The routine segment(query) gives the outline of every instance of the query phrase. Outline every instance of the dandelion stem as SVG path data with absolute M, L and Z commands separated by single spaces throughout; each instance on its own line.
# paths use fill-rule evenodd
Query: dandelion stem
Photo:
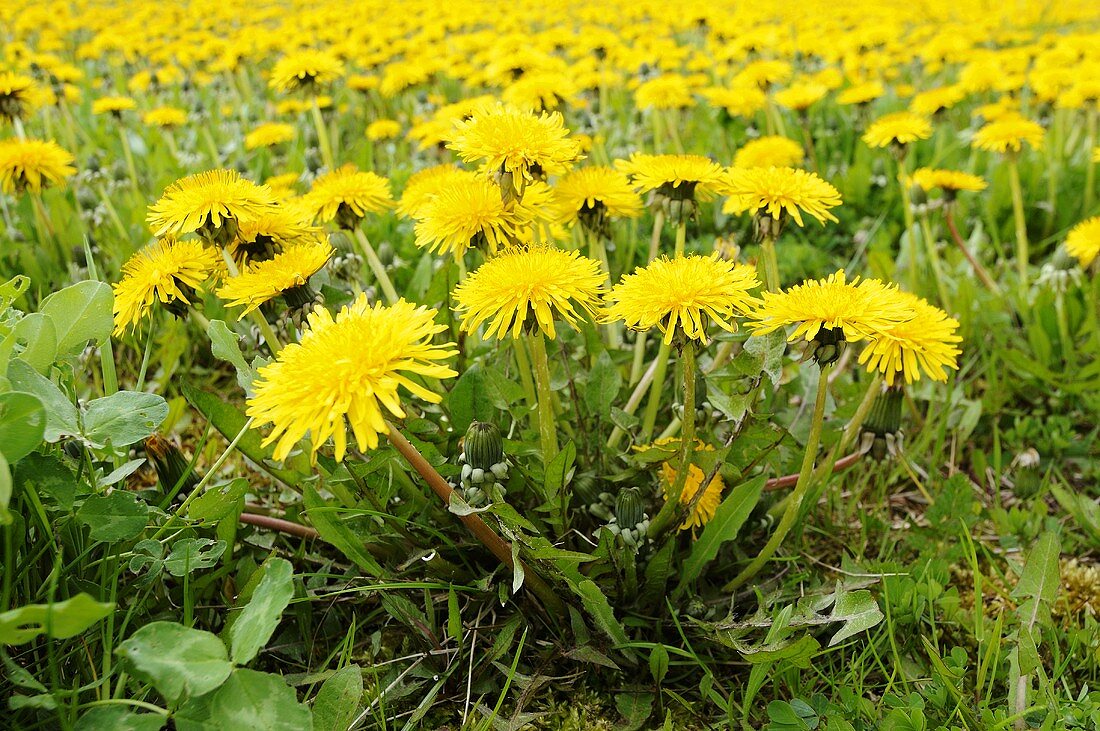
M 1097 103 L 1091 104 L 1087 113 L 1087 126 L 1085 151 L 1086 159 L 1086 176 L 1083 196 L 1084 200 L 1082 216 L 1086 217 L 1090 215 L 1094 199 L 1095 177 L 1097 163 L 1093 161 L 1092 152 L 1096 145 L 1098 120 L 1098 114 Z
M 978 277 L 993 295 L 1001 296 L 1002 292 L 998 286 L 981 263 L 975 257 L 961 236 L 954 221 L 953 206 L 949 205 L 944 208 L 945 222 L 954 242 L 970 263 Z
M 638 382 L 623 408 L 624 413 L 631 415 L 636 411 L 649 387 L 657 369 L 657 362 L 653 361 Z M 607 448 L 612 451 L 618 444 L 625 432 L 621 427 L 615 426 L 607 442 Z
M 921 213 L 920 220 L 922 235 L 940 299 L 941 306 L 946 310 L 951 311 L 950 300 L 946 287 L 936 243 L 927 214 Z
M 553 402 L 553 393 L 551 389 L 549 366 L 544 337 L 539 330 L 527 336 L 527 342 L 530 348 L 537 393 L 537 407 L 540 438 L 544 464 L 548 464 L 557 456 L 558 448 Z
M 636 338 L 630 375 L 629 384 L 635 384 L 641 376 L 643 371 L 646 344 L 648 337 L 646 332 L 639 332 Z M 647 263 L 652 261 L 657 255 L 659 248 L 661 234 L 665 219 L 665 215 L 663 209 L 656 209 L 647 259 Z
M 919 289 L 919 277 L 918 256 L 914 216 L 910 202 L 907 181 L 906 157 L 902 157 L 898 161 L 897 181 L 900 194 L 900 202 L 902 207 L 905 224 L 905 235 L 909 249 L 909 273 L 910 291 L 916 293 Z
M 687 226 L 686 219 L 681 215 L 677 226 L 674 253 L 674 257 L 679 257 L 684 256 L 686 245 L 686 230 Z
M 330 141 L 326 124 L 315 96 L 311 100 L 311 112 L 318 138 L 318 142 L 324 163 L 330 171 L 335 170 L 334 154 Z
M 695 441 L 696 377 L 696 362 L 694 344 L 689 341 L 681 351 L 681 360 L 683 380 L 683 412 L 681 433 L 680 458 L 675 480 L 666 496 L 666 502 L 651 523 L 649 537 L 655 539 L 660 536 L 674 524 L 681 507 L 681 497 L 690 470 Z M 706 485 L 701 485 L 699 491 L 705 490 Z
M 361 248 L 369 266 L 379 285 L 388 304 L 393 305 L 399 298 L 393 285 L 387 274 L 384 266 L 362 229 L 357 227 L 354 231 L 354 235 Z
M 1026 298 L 1028 283 L 1029 247 L 1023 197 L 1016 155 L 1010 155 L 1009 160 L 1009 178 L 1012 197 L 1016 237 L 1016 252 L 1018 279 L 1018 290 L 1022 300 Z
M 763 277 L 766 289 L 770 292 L 778 292 L 780 289 L 780 280 L 779 276 L 777 254 L 775 245 L 776 241 L 774 237 L 766 236 L 761 240 L 761 252 L 760 256 L 763 267 Z
M 832 368 L 832 364 L 821 367 L 810 432 L 797 483 L 788 500 L 787 506 L 775 531 L 757 557 L 730 582 L 722 590 L 731 591 L 742 585 L 757 574 L 760 570 L 774 555 L 796 521 L 804 498 L 812 485 L 814 476 L 813 466 L 820 442 L 824 418 L 824 411 L 828 387 L 828 377 Z
M 248 313 L 249 318 L 256 324 L 272 355 L 277 356 L 283 346 L 260 309 L 255 309 Z M 231 277 L 239 276 L 239 271 L 232 257 L 226 250 L 222 249 L 221 253 Z M 209 325 L 207 320 L 202 330 L 206 331 Z
M 532 426 L 538 429 L 538 398 L 532 376 L 532 370 L 523 339 L 515 338 L 512 341 L 517 367 L 527 403 L 531 411 Z
M 656 370 L 650 387 L 642 424 L 641 439 L 644 444 L 651 440 L 660 403 L 672 345 L 662 338 L 656 358 Z
M 136 383 L 135 390 L 139 392 L 143 390 L 152 349 L 159 320 L 158 311 L 154 311 L 152 317 L 140 367 Z
M 136 166 L 131 145 L 125 125 L 119 125 L 119 135 L 121 142 L 125 161 L 133 192 L 140 197 L 141 189 L 138 180 Z

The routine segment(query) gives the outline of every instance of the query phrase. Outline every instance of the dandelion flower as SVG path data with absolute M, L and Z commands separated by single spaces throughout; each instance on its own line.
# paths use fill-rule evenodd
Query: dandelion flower
M 159 238 L 169 233 L 179 235 L 199 231 L 206 238 L 224 245 L 229 243 L 235 237 L 240 223 L 252 220 L 269 212 L 277 203 L 269 187 L 257 185 L 233 170 L 213 170 L 182 178 L 168 187 L 158 201 L 149 206 L 147 221 Z
M 276 199 L 283 201 L 296 196 L 295 188 L 300 178 L 300 174 L 295 172 L 289 172 L 271 176 L 264 181 L 264 184 L 269 187 Z
M 555 318 L 559 317 L 576 329 L 579 315 L 596 316 L 602 282 L 606 279 L 598 262 L 573 251 L 563 251 L 544 244 L 510 248 L 490 258 L 455 289 L 456 312 L 462 315 L 462 330 L 472 331 L 488 321 L 486 336 L 503 339 L 509 332 L 514 339 L 537 323 L 538 329 L 551 339 L 555 338 Z
M 275 361 L 259 369 L 254 395 L 248 400 L 247 415 L 255 420 L 256 426 L 274 425 L 263 445 L 276 444 L 274 458 L 282 461 L 308 432 L 313 455 L 332 437 L 335 447 L 335 458 L 341 462 L 346 453 L 349 425 L 359 450 L 376 449 L 379 435 L 388 433 L 385 411 L 397 417 L 405 416 L 399 396 L 399 387 L 430 403 L 439 403 L 441 396 L 410 379 L 411 374 L 438 379 L 455 377 L 457 373 L 441 362 L 457 354 L 452 344 L 433 344 L 433 336 L 446 330 L 446 325 L 434 323 L 435 311 L 400 300 L 390 307 L 377 303 L 372 306 L 365 293 L 340 310 L 335 318 L 321 306 L 308 315 L 308 325 L 299 342 L 284 347 Z
M 965 89 L 955 85 L 949 85 L 918 93 L 911 99 L 909 107 L 911 111 L 919 115 L 930 116 L 951 108 L 965 97 Z
M 166 129 L 172 129 L 184 125 L 187 121 L 187 114 L 185 110 L 176 107 L 166 106 L 159 106 L 143 114 L 142 121 L 144 125 Z
M 927 192 L 938 188 L 944 191 L 946 197 L 953 199 L 956 193 L 962 191 L 978 192 L 984 190 L 987 186 L 986 181 L 979 176 L 959 171 L 928 168 L 920 168 L 913 173 L 911 177 L 912 182 Z
M 855 84 L 842 91 L 836 98 L 837 105 L 866 105 L 885 94 L 885 88 L 880 81 L 868 81 Z
M 739 88 L 732 88 L 714 87 L 702 90 L 701 94 L 712 106 L 718 108 L 731 117 L 739 117 L 750 119 L 756 114 L 767 106 L 767 94 L 756 86 L 743 86 Z
M 896 288 L 873 279 L 846 281 L 845 271 L 841 270 L 824 279 L 807 281 L 779 292 L 763 292 L 763 303 L 749 315 L 748 326 L 758 334 L 766 334 L 791 325 L 797 325 L 788 338 L 792 342 L 802 337 L 808 342 L 817 339 L 821 331 L 825 330 L 851 343 L 875 337 L 899 323 L 911 318 L 913 313 Z
M 773 94 L 777 104 L 790 110 L 802 112 L 825 97 L 829 91 L 827 87 L 821 84 L 810 82 L 794 84 Z
M 1041 148 L 1044 138 L 1044 131 L 1041 125 L 1016 114 L 1011 114 L 991 122 L 978 129 L 973 138 L 972 145 L 981 150 L 1003 153 L 1011 152 L 1016 153 L 1020 151 L 1025 143 L 1034 148 Z
M 401 132 L 401 124 L 395 120 L 389 119 L 379 119 L 369 124 L 365 131 L 365 136 L 372 141 L 377 141 L 396 138 Z
M 72 155 L 52 141 L 14 138 L 0 141 L 0 190 L 6 193 L 21 193 L 29 189 L 32 193 L 39 193 L 50 186 L 63 184 L 66 178 L 74 174 L 76 170 L 71 164 L 74 160 Z
M 732 167 L 741 168 L 770 167 L 790 167 L 795 166 L 803 160 L 804 153 L 802 145 L 795 141 L 783 136 L 764 136 L 748 142 L 736 152 Z
M 270 75 L 269 84 L 270 88 L 283 92 L 304 91 L 313 92 L 320 86 L 329 84 L 340 78 L 344 72 L 344 65 L 336 56 L 328 52 L 309 49 L 300 51 L 283 56 L 275 63 Z
M 1074 226 L 1068 234 L 1065 242 L 1066 250 L 1079 261 L 1082 268 L 1088 267 L 1100 254 L 1100 215 L 1085 220 Z
M 898 292 L 894 295 L 913 312 L 910 318 L 891 324 L 884 330 L 874 335 L 859 357 L 859 364 L 865 364 L 869 372 L 878 371 L 884 373 L 887 384 L 892 385 L 900 373 L 908 384 L 919 379 L 922 372 L 934 381 L 947 381 L 946 369 L 958 369 L 957 360 L 960 351 L 957 345 L 962 340 L 956 333 L 959 323 L 944 312 L 921 298 L 909 293 Z
M 311 209 L 317 219 L 323 222 L 335 220 L 340 227 L 350 230 L 358 226 L 360 220 L 369 213 L 379 213 L 389 209 L 394 205 L 389 180 L 372 172 L 359 171 L 355 165 L 349 163 L 316 179 L 304 200 L 304 204 Z
M 634 153 L 628 160 L 616 160 L 616 168 L 630 175 L 633 184 L 641 193 L 655 191 L 669 199 L 680 200 L 709 200 L 714 197 L 723 181 L 723 169 L 719 164 L 704 156 L 687 154 L 667 154 L 657 155 Z
M 132 98 L 120 96 L 105 96 L 97 99 L 93 101 L 91 109 L 94 115 L 111 114 L 118 116 L 124 111 L 136 109 L 136 103 Z
M 634 94 L 636 106 L 640 109 L 649 109 L 658 110 L 686 108 L 692 106 L 694 102 L 691 85 L 685 76 L 673 73 L 658 76 L 648 80 L 639 85 Z
M 24 117 L 30 109 L 34 107 L 38 98 L 38 91 L 34 80 L 27 76 L 6 71 L 0 71 L 0 119 L 18 119 Z
M 920 140 L 928 139 L 931 135 L 932 129 L 931 123 L 924 117 L 909 111 L 901 111 L 880 117 L 870 124 L 862 139 L 868 146 L 880 148 L 895 145 L 905 145 Z
M 414 228 L 416 245 L 443 254 L 452 252 L 457 259 L 471 246 L 484 242 L 491 252 L 508 245 L 519 236 L 522 220 L 513 203 L 502 200 L 501 191 L 491 182 L 482 178 L 476 178 L 465 183 L 442 189 L 421 208 Z
M 574 170 L 563 176 L 553 188 L 553 204 L 560 214 L 561 220 L 570 225 L 580 221 L 592 230 L 600 230 L 606 218 L 633 218 L 641 215 L 643 208 L 641 199 L 626 174 L 607 166 L 591 166 Z
M 310 224 L 311 213 L 292 203 L 285 203 L 266 212 L 255 218 L 240 224 L 237 236 L 227 248 L 228 252 L 239 265 L 271 258 L 286 247 L 298 243 L 316 241 L 321 235 L 321 229 Z
M 454 150 L 464 162 L 483 161 L 488 172 L 510 175 L 514 190 L 521 191 L 527 182 L 543 178 L 548 175 L 564 173 L 583 156 L 576 140 L 570 138 L 561 113 L 554 112 L 538 115 L 512 107 L 500 104 L 477 111 L 471 118 L 456 123 L 448 148 Z
M 725 485 L 717 472 L 703 491 L 691 514 L 687 516 L 681 525 L 680 530 L 696 530 L 703 527 L 712 520 L 722 499 L 722 495 Z M 706 476 L 700 467 L 691 463 L 680 497 L 680 503 L 684 506 L 690 505 L 699 491 Z M 665 461 L 660 468 L 662 493 L 667 497 L 668 492 L 675 483 L 678 473 L 671 462 Z M 713 451 L 713 447 L 697 442 L 695 451 Z
M 114 308 L 115 336 L 122 336 L 128 328 L 136 327 L 145 316 L 155 301 L 158 301 L 179 317 L 196 293 L 202 291 L 204 282 L 220 270 L 220 263 L 215 251 L 196 240 L 180 241 L 171 236 L 167 236 L 135 253 L 122 268 L 122 279 L 114 285 Z
M 272 147 L 294 139 L 295 129 L 292 125 L 284 123 L 264 123 L 259 125 L 246 135 L 244 139 L 245 149 L 250 150 L 265 147 Z
M 754 211 L 781 222 L 788 214 L 799 226 L 803 226 L 802 213 L 807 213 L 823 224 L 826 220 L 836 222 L 829 209 L 841 204 L 840 195 L 836 188 L 813 173 L 799 169 L 775 166 L 766 168 L 733 168 L 728 171 L 723 192 L 739 199 L 744 210 Z
M 286 298 L 289 306 L 298 307 L 312 300 L 312 292 L 305 291 L 310 277 L 323 268 L 334 252 L 328 243 L 314 240 L 288 246 L 272 258 L 251 264 L 248 269 L 237 276 L 228 278 L 216 292 L 217 296 L 227 301 L 229 307 L 244 305 L 240 318 L 281 294 Z M 295 297 L 295 293 L 301 293 L 302 297 Z
M 450 163 L 431 167 L 417 172 L 410 176 L 396 208 L 398 214 L 406 218 L 419 218 L 423 207 L 433 199 L 442 190 L 456 186 L 467 184 L 477 179 L 475 174 Z
M 721 259 L 718 254 L 709 256 L 694 255 L 655 259 L 649 265 L 623 277 L 605 298 L 607 304 L 604 322 L 623 321 L 634 330 L 646 330 L 656 326 L 663 333 L 665 343 L 671 343 L 678 326 L 690 338 L 705 342 L 707 325 L 711 321 L 730 333 L 736 330 L 735 316 L 743 315 L 758 302 L 749 292 L 760 285 L 753 267 Z

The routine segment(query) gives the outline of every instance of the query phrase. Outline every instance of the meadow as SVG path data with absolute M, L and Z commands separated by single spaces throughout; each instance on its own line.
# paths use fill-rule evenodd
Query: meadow
M 794 3 L 520 0 L 511 3 L 357 0 L 4 0 L 0 12 L 0 671 L 0 728 L 153 731 L 411 729 L 1100 730 L 1100 7 L 1087 0 Z

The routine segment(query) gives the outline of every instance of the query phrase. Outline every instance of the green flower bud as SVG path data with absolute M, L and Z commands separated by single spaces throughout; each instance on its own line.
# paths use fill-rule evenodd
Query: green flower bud
M 617 523 L 624 529 L 631 529 L 644 519 L 644 506 L 640 490 L 636 488 L 628 488 L 619 492 L 615 504 L 615 515 Z
M 195 471 L 187 472 L 189 460 L 185 458 L 180 448 L 173 441 L 154 435 L 144 441 L 144 448 L 155 468 L 162 488 L 166 491 L 172 490 L 183 479 L 180 489 L 181 493 L 189 493 L 200 481 L 202 476 Z
M 464 443 L 464 450 L 467 464 L 474 469 L 489 470 L 495 465 L 504 461 L 503 440 L 500 430 L 495 423 L 472 421 L 466 433 Z

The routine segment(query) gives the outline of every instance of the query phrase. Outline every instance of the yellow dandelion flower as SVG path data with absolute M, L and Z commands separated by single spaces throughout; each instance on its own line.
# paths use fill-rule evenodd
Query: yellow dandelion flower
M 456 287 L 454 294 L 457 304 L 454 311 L 462 316 L 461 328 L 469 333 L 488 321 L 486 337 L 502 339 L 509 334 L 517 339 L 526 330 L 535 326 L 550 339 L 555 339 L 555 319 L 559 317 L 575 329 L 580 315 L 596 316 L 604 276 L 597 261 L 581 256 L 577 251 L 564 251 L 545 244 L 520 247 L 511 247 L 492 257 Z
M 206 238 L 226 245 L 235 237 L 239 224 L 252 220 L 270 211 L 277 204 L 269 187 L 257 185 L 233 170 L 213 170 L 182 178 L 166 188 L 160 199 L 149 206 L 147 221 L 158 238 L 170 233 L 178 235 L 198 231 Z
M 861 139 L 871 147 L 884 147 L 892 145 L 905 145 L 920 140 L 928 139 L 932 133 L 932 124 L 925 118 L 910 111 L 903 111 L 885 115 L 872 122 Z
M 398 215 L 407 218 L 419 218 L 422 208 L 442 190 L 456 186 L 467 184 L 476 179 L 476 174 L 449 163 L 426 168 L 410 176 L 396 208 Z
M 272 147 L 293 140 L 295 133 L 294 125 L 283 123 L 262 123 L 256 127 L 245 136 L 244 143 L 246 149 L 251 150 L 263 147 Z
M 116 336 L 120 336 L 140 323 L 154 303 L 158 301 L 179 317 L 211 276 L 220 270 L 219 260 L 215 251 L 196 240 L 180 241 L 171 236 L 167 236 L 135 253 L 122 268 L 122 278 L 113 286 L 114 294 L 113 310 Z
M 799 143 L 784 136 L 764 136 L 757 139 L 749 141 L 736 152 L 733 162 L 733 167 L 740 168 L 771 167 L 793 167 L 802 162 L 804 155 L 803 146 Z
M 236 237 L 227 248 L 228 252 L 238 264 L 247 264 L 258 260 L 269 259 L 289 245 L 304 242 L 314 242 L 323 236 L 321 228 L 310 224 L 312 212 L 302 206 L 288 202 L 271 209 L 252 219 L 240 224 Z
M 740 117 L 749 119 L 767 107 L 767 97 L 764 91 L 755 86 L 743 86 L 738 88 L 712 87 L 704 90 L 700 93 L 712 106 L 722 110 L 731 117 Z
M 1100 163 L 1100 146 L 1098 146 L 1092 149 L 1092 162 L 1096 163 Z
M 607 166 L 591 166 L 571 171 L 561 178 L 553 189 L 553 203 L 562 221 L 570 225 L 582 220 L 602 221 L 605 217 L 618 218 L 631 218 L 640 216 L 643 210 L 642 201 L 626 174 Z
M 975 134 L 971 144 L 978 149 L 1000 153 L 1019 152 L 1025 143 L 1034 148 L 1042 148 L 1045 133 L 1041 125 L 1016 114 L 1010 114 L 983 126 Z
M 176 107 L 166 106 L 159 106 L 143 114 L 142 119 L 144 125 L 166 129 L 170 129 L 184 125 L 187 121 L 187 114 L 185 110 Z
M 728 171 L 723 192 L 735 199 L 743 210 L 754 211 L 780 221 L 789 215 L 799 226 L 803 226 L 802 211 L 824 224 L 826 220 L 838 222 L 829 209 L 841 204 L 840 194 L 833 186 L 813 173 L 804 170 L 787 167 L 768 167 L 764 168 L 733 168 Z
M 830 89 L 822 84 L 811 82 L 804 82 L 795 84 L 775 92 L 773 96 L 778 105 L 794 111 L 804 111 L 825 97 Z
M 852 105 L 867 104 L 877 99 L 885 94 L 885 88 L 882 83 L 876 80 L 873 80 L 854 84 L 843 91 L 836 98 L 837 104 L 842 105 Z
M 670 198 L 706 201 L 714 197 L 724 180 L 723 169 L 719 164 L 704 156 L 688 154 L 666 154 L 656 155 L 635 153 L 627 160 L 617 160 L 614 167 L 630 175 L 633 186 L 641 192 L 655 191 Z
M 807 341 L 815 340 L 821 330 L 840 331 L 846 340 L 853 342 L 871 338 L 912 317 L 912 310 L 900 296 L 897 288 L 874 279 L 846 281 L 845 271 L 840 270 L 825 279 L 807 281 L 776 293 L 764 291 L 762 304 L 749 315 L 748 326 L 759 334 L 765 334 L 792 325 L 797 325 L 788 338 L 791 342 L 803 337 Z
M 553 110 L 575 101 L 578 95 L 578 85 L 572 77 L 558 71 L 535 71 L 526 74 L 506 87 L 501 94 L 503 101 L 516 107 L 536 112 Z
M 952 197 L 954 193 L 961 191 L 970 191 L 975 192 L 984 190 L 987 186 L 987 182 L 979 176 L 959 171 L 928 168 L 921 168 L 912 173 L 911 180 L 923 190 L 927 192 L 939 188 Z
M 29 190 L 33 193 L 39 193 L 50 186 L 63 185 L 66 178 L 74 174 L 76 170 L 71 164 L 74 160 L 72 155 L 52 141 L 13 138 L 0 141 L 0 191 L 11 194 L 17 194 Z
M 706 525 L 714 516 L 721 501 L 724 488 L 724 483 L 719 474 L 716 473 L 697 502 L 691 514 L 687 516 L 681 525 L 680 530 L 696 530 Z M 698 492 L 706 476 L 699 466 L 691 463 L 680 497 L 680 503 L 685 506 L 690 505 Z M 667 498 L 668 492 L 677 479 L 678 472 L 671 463 L 666 461 L 661 466 L 661 482 L 662 494 Z M 701 447 L 697 446 L 696 450 L 712 451 L 713 447 L 706 445 Z
M 956 85 L 950 85 L 917 93 L 910 101 L 909 110 L 919 115 L 930 116 L 946 109 L 950 109 L 965 98 L 966 93 L 964 89 Z
M 484 161 L 485 168 L 492 173 L 506 173 L 512 175 L 512 183 L 517 191 L 522 190 L 526 182 L 565 172 L 577 161 L 583 157 L 577 142 L 569 137 L 561 113 L 551 112 L 539 115 L 508 106 L 499 104 L 476 111 L 471 118 L 456 123 L 447 147 L 455 151 L 464 162 Z
M 470 246 L 484 242 L 491 252 L 508 245 L 519 236 L 522 219 L 513 202 L 504 202 L 498 187 L 484 178 L 476 178 L 467 182 L 441 189 L 419 209 L 414 229 L 416 245 L 442 254 L 453 253 L 456 258 L 461 257 Z
M 263 304 L 277 297 L 305 287 L 310 277 L 322 269 L 333 254 L 333 248 L 327 243 L 316 240 L 288 245 L 272 258 L 251 264 L 248 269 L 237 276 L 228 278 L 216 292 L 217 296 L 223 299 L 229 307 L 244 305 L 244 309 L 238 319 L 243 317 Z M 288 305 L 297 306 L 302 303 L 288 298 Z
M 301 177 L 299 173 L 293 172 L 289 172 L 271 176 L 263 182 L 272 192 L 276 199 L 284 201 L 296 195 L 295 187 Z
M 351 89 L 362 93 L 366 93 L 379 87 L 380 81 L 379 77 L 372 75 L 357 74 L 346 77 L 346 85 Z
M 673 258 L 661 257 L 623 277 L 605 298 L 607 304 L 604 322 L 623 321 L 634 330 L 647 330 L 655 326 L 662 332 L 666 343 L 671 343 L 678 326 L 689 338 L 705 342 L 707 325 L 711 321 L 730 333 L 736 330 L 735 316 L 743 315 L 759 302 L 749 292 L 760 285 L 753 267 L 721 259 L 717 253 L 710 256 L 689 255 Z
M 372 172 L 358 170 L 355 165 L 349 163 L 316 179 L 309 193 L 305 196 L 304 203 L 314 214 L 315 218 L 323 222 L 335 220 L 341 228 L 354 229 L 361 219 L 369 213 L 379 213 L 392 208 L 394 203 L 389 180 Z
M 657 110 L 672 109 L 680 109 L 693 106 L 692 86 L 686 76 L 673 73 L 667 73 L 655 77 L 640 84 L 634 92 L 636 106 L 640 109 L 653 109 Z
M 892 324 L 883 331 L 875 333 L 860 355 L 858 362 L 866 365 L 868 372 L 883 372 L 887 384 L 892 385 L 897 375 L 901 374 L 907 384 L 919 380 L 922 372 L 934 381 L 947 381 L 946 369 L 958 369 L 957 359 L 961 351 L 956 345 L 962 340 L 956 333 L 959 323 L 944 312 L 921 298 L 909 293 L 898 292 L 894 295 L 912 311 L 912 317 Z
M 1065 243 L 1067 252 L 1078 260 L 1082 268 L 1088 267 L 1100 254 L 1100 215 L 1085 220 L 1074 226 L 1068 234 Z
M 27 76 L 7 71 L 0 71 L 0 119 L 21 119 L 32 109 L 36 106 L 39 98 L 37 87 L 33 79 Z
M 737 75 L 734 83 L 765 88 L 773 84 L 784 82 L 791 76 L 793 69 L 789 62 L 775 59 L 763 59 L 749 63 Z
M 377 141 L 391 139 L 398 137 L 401 131 L 401 124 L 395 120 L 389 119 L 379 119 L 369 124 L 365 131 L 365 136 L 372 141 Z
M 336 56 L 329 52 L 310 49 L 298 51 L 284 56 L 274 63 L 268 85 L 273 89 L 283 92 L 303 91 L 314 92 L 317 87 L 329 84 L 343 76 L 345 66 Z
M 404 418 L 399 392 L 400 387 L 427 402 L 438 403 L 442 397 L 411 379 L 410 374 L 436 379 L 456 377 L 456 372 L 440 362 L 457 355 L 453 344 L 433 344 L 433 336 L 446 330 L 446 325 L 434 323 L 435 311 L 401 300 L 389 307 L 376 303 L 373 307 L 365 294 L 340 310 L 335 318 L 321 306 L 308 316 L 308 325 L 299 342 L 284 347 L 275 361 L 259 369 L 254 395 L 248 400 L 247 415 L 255 420 L 255 426 L 274 425 L 262 444 L 276 444 L 274 459 L 284 460 L 301 439 L 309 433 L 313 455 L 332 437 L 335 447 L 335 458 L 341 462 L 346 453 L 349 425 L 359 450 L 376 449 L 379 435 L 389 433 L 384 412 Z
M 91 108 L 93 115 L 111 114 L 118 115 L 125 111 L 136 109 L 136 103 L 131 97 L 117 96 L 106 96 L 94 100 Z

